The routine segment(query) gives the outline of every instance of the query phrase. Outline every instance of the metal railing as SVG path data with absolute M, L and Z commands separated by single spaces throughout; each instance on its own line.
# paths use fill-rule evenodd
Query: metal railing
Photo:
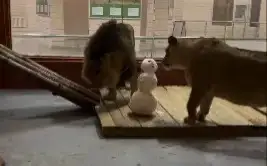
M 242 31 L 242 23 L 251 24 L 247 22 L 221 21 L 211 21 L 189 20 L 191 21 L 173 21 L 173 35 L 179 38 L 191 39 L 195 39 L 201 36 L 206 37 L 215 37 L 222 40 L 226 41 L 228 44 L 239 47 L 249 49 L 262 51 L 266 51 L 266 23 L 253 23 L 255 24 L 259 24 L 258 28 L 258 32 L 261 32 L 261 36 L 257 36 L 253 35 L 257 29 L 257 27 L 249 28 L 246 30 Z M 87 41 L 92 36 L 88 35 L 75 35 L 53 34 L 13 34 L 13 48 L 14 50 L 23 54 L 34 55 L 64 56 L 82 56 L 84 47 Z M 170 36 L 135 36 L 137 56 L 141 57 L 148 56 L 162 57 L 164 54 L 164 50 L 167 45 L 167 38 Z M 182 22 L 184 27 L 180 29 L 187 31 L 184 35 L 181 36 L 182 33 L 176 25 L 176 24 Z M 214 25 L 211 23 L 224 23 L 224 26 L 218 25 Z M 228 23 L 232 23 L 232 26 L 225 25 Z M 235 32 L 239 32 L 239 35 L 232 35 L 237 33 Z M 248 35 L 243 35 L 249 32 L 251 33 Z M 265 29 L 261 28 L 265 26 Z
M 249 40 L 256 40 L 254 39 L 266 40 L 266 27 L 267 23 L 265 22 L 256 22 L 234 21 L 216 21 L 194 20 L 178 20 L 173 22 L 173 25 L 172 34 L 178 37 L 188 38 L 192 38 L 201 36 L 206 37 L 216 37 L 222 39 L 240 40 L 244 39 Z M 13 35 L 13 37 L 22 38 L 70 38 L 89 39 L 91 35 L 75 35 L 53 34 L 16 34 L 18 35 Z M 136 36 L 135 39 L 138 40 L 143 40 L 141 39 L 150 40 L 154 40 L 165 39 L 169 36 Z M 186 31 L 185 35 L 180 35 L 184 32 L 179 31 L 178 33 L 174 33 L 175 30 L 176 32 L 177 27 L 177 23 L 182 23 L 182 27 L 181 30 L 185 30 Z M 215 33 L 216 34 L 208 35 L 209 26 L 213 31 L 215 31 L 224 35 L 219 35 Z M 234 31 L 236 30 L 240 31 L 242 28 L 242 36 L 234 36 Z M 252 28 L 252 30 L 254 35 L 246 35 L 247 32 L 248 34 L 247 28 Z M 200 32 L 202 33 L 195 34 L 191 34 L 187 32 L 194 31 Z M 231 31 L 231 35 L 227 35 L 227 31 L 229 27 L 230 27 Z M 263 32 L 261 37 L 256 34 L 258 34 L 261 29 Z M 250 24 L 256 24 L 259 26 L 246 26 Z M 215 25 L 213 24 L 223 23 L 220 25 Z M 193 27 L 190 27 L 190 24 L 193 24 Z M 197 27 L 196 24 L 201 24 Z M 232 24 L 230 26 L 228 24 Z
M 190 32 L 196 32 L 199 34 L 201 34 L 206 37 L 207 36 L 211 37 L 211 36 L 224 38 L 225 39 L 233 38 L 242 39 L 252 38 L 257 39 L 265 39 L 266 41 L 266 27 L 267 23 L 265 22 L 258 22 L 236 21 L 217 21 L 195 20 L 178 20 L 173 22 L 173 31 L 176 31 L 176 28 L 181 29 L 181 31 L 176 32 L 176 35 L 181 36 L 185 35 L 187 36 L 191 36 Z M 209 31 L 211 32 L 209 36 Z
M 89 36 L 83 36 L 79 38 L 80 35 L 48 35 L 43 35 L 37 36 L 39 35 L 32 35 L 35 37 L 30 37 L 29 35 L 25 35 L 28 37 L 13 37 L 13 50 L 22 54 L 30 55 L 49 56 L 64 56 L 79 57 L 83 56 L 83 52 L 84 48 Z M 164 51 L 167 45 L 167 37 L 150 37 L 136 36 L 136 51 L 138 57 L 163 57 L 165 53 Z M 249 39 L 245 40 L 245 39 L 240 40 L 234 39 L 228 39 L 224 41 L 230 45 L 242 48 L 261 51 L 266 51 L 266 41 L 261 39 Z M 179 37 L 186 39 L 195 39 L 200 37 Z M 143 42 L 141 41 L 146 40 Z

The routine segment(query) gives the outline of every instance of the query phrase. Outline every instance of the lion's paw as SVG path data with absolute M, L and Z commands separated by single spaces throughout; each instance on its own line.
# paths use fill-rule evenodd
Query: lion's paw
M 196 124 L 196 119 L 194 118 L 189 117 L 185 117 L 184 119 L 184 123 L 189 125 L 193 125 Z

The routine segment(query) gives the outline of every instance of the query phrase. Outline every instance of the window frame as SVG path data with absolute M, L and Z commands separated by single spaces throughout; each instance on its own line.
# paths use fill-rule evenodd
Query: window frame
M 212 25 L 225 26 L 232 26 L 233 22 L 234 12 L 234 0 L 213 0 L 213 4 L 212 19 Z M 220 16 L 219 13 L 215 13 L 218 12 L 220 10 L 226 10 L 224 11 L 227 15 L 223 17 L 225 18 L 219 18 L 221 19 L 215 18 Z M 226 1 L 223 3 L 227 4 L 224 6 L 224 9 L 219 9 L 218 5 L 220 1 L 221 3 L 222 1 Z M 228 4 L 230 6 L 225 6 Z
M 237 4 L 235 5 L 234 16 L 234 21 L 245 21 L 246 19 L 247 13 L 249 9 L 249 5 L 243 4 Z M 245 7 L 242 12 L 245 12 L 243 14 L 245 15 L 241 15 L 244 17 L 237 17 L 237 14 L 239 13 L 237 13 L 240 8 L 238 10 L 238 7 Z
M 234 21 L 247 21 L 245 22 L 249 23 L 249 27 L 257 27 L 261 26 L 259 25 L 261 13 L 262 0 L 250 0 L 249 3 L 237 3 L 236 0 L 224 0 L 225 1 L 230 1 L 234 4 L 231 4 L 230 9 L 232 10 L 232 14 L 230 11 L 229 14 L 232 15 L 232 20 L 231 17 L 227 20 Z M 219 1 L 222 2 L 223 0 L 213 0 L 213 6 L 212 21 L 212 25 L 231 26 L 232 24 L 233 23 L 215 22 L 217 21 L 221 21 L 221 20 L 215 20 L 214 16 L 215 14 L 216 16 L 215 11 L 219 12 L 216 9 L 216 2 L 218 3 Z M 236 7 L 239 5 L 246 5 L 247 7 L 246 11 L 244 11 L 249 13 L 245 13 L 245 17 L 248 16 L 248 18 L 243 20 L 235 17 L 236 15 Z
M 40 16 L 48 16 L 49 18 L 50 14 L 50 6 L 48 0 L 36 0 L 36 14 Z M 47 9 L 47 11 L 44 10 Z
M 141 12 L 142 8 L 141 1 L 137 3 L 129 3 L 125 4 L 113 3 L 106 3 L 98 4 L 92 3 L 90 0 L 89 6 L 90 4 L 89 9 L 90 9 L 89 16 L 91 18 L 101 18 L 99 19 L 108 18 L 108 19 L 112 18 L 119 19 L 117 18 L 132 19 L 141 19 Z M 110 14 L 110 10 L 112 7 L 121 8 L 122 15 L 112 15 Z M 102 7 L 103 9 L 103 15 L 94 15 L 92 12 L 94 7 Z M 138 11 L 138 16 L 129 16 L 128 14 L 128 10 L 131 8 L 136 8 L 140 11 Z
M 258 27 L 261 25 L 259 24 L 260 20 L 261 13 L 262 7 L 261 9 L 262 3 L 264 1 L 260 0 L 255 1 L 251 0 L 250 16 L 249 20 L 250 24 L 250 27 Z M 259 2 L 258 4 L 256 3 L 255 5 L 255 2 Z M 254 15 L 255 13 L 253 12 L 256 12 L 256 15 Z M 255 18 L 256 20 L 256 21 L 254 20 Z M 259 23 L 256 23 L 257 22 Z

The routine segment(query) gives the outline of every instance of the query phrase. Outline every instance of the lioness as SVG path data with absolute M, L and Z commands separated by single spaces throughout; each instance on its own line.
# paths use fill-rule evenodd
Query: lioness
M 82 79 L 92 88 L 97 88 L 108 87 L 109 91 L 108 95 L 107 95 L 102 98 L 109 100 L 116 100 L 116 89 L 118 84 L 122 82 L 123 84 L 126 80 L 130 80 L 131 88 L 131 94 L 136 91 L 137 87 L 137 73 L 136 58 L 135 47 L 134 30 L 132 26 L 128 24 L 123 23 L 119 23 L 115 20 L 110 20 L 110 21 L 103 23 L 98 29 L 89 41 L 85 49 L 84 54 L 84 62 L 82 70 Z
M 264 59 L 246 55 L 242 49 L 242 51 L 236 48 L 232 47 L 221 41 L 215 38 L 201 38 L 194 41 L 189 41 L 182 39 L 178 39 L 171 35 L 168 39 L 168 45 L 166 49 L 166 54 L 162 62 L 163 66 L 167 69 L 181 69 L 185 71 L 186 79 L 192 89 L 187 104 L 188 117 L 185 117 L 184 122 L 190 124 L 194 124 L 196 120 L 204 122 L 206 117 L 209 112 L 212 101 L 215 96 L 225 99 L 235 104 L 258 107 L 267 106 L 267 57 Z M 196 109 L 200 104 L 200 110 L 196 113 Z

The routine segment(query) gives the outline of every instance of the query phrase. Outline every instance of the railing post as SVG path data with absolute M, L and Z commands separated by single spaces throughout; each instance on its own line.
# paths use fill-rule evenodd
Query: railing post
M 204 35 L 206 38 L 207 34 L 207 30 L 208 22 L 206 20 L 205 24 Z
M 154 52 L 153 52 L 155 48 L 154 49 L 155 45 L 155 42 L 154 44 L 155 40 L 155 35 L 153 31 L 152 45 L 151 48 L 151 53 L 150 58 L 154 58 L 153 57 Z
M 260 24 L 258 22 L 255 30 L 255 38 L 258 38 L 259 36 Z
M 224 26 L 224 42 L 226 39 L 226 31 L 227 23 L 229 22 L 226 22 Z
M 243 34 L 243 40 L 245 38 L 246 30 L 246 22 L 244 23 Z
M 236 23 L 232 22 L 232 38 L 234 38 L 234 28 L 235 24 Z

